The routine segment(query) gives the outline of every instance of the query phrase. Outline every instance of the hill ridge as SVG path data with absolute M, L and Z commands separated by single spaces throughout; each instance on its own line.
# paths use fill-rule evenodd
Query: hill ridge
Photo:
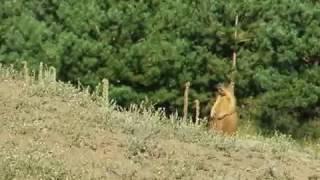
M 128 111 L 119 110 L 112 104 L 107 106 L 101 102 L 99 98 L 79 90 L 68 84 L 52 81 L 52 78 L 44 79 L 44 84 L 34 81 L 28 85 L 20 74 L 5 75 L 3 67 L 0 71 L 0 136 L 2 140 L 0 144 L 0 173 L 4 179 L 161 179 L 301 179 L 320 178 L 320 164 L 319 155 L 314 151 L 303 149 L 288 137 L 280 135 L 270 138 L 266 138 L 258 136 L 240 135 L 234 138 L 226 138 L 207 132 L 201 127 L 184 124 L 174 124 L 159 111 L 132 106 Z

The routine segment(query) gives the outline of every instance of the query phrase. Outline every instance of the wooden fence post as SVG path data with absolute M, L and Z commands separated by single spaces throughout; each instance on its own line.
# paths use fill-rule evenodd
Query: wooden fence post
M 184 102 L 183 117 L 183 121 L 185 122 L 187 121 L 188 111 L 188 98 L 189 92 L 190 82 L 187 82 L 185 85 L 184 98 Z
M 198 99 L 196 99 L 195 102 L 195 111 L 196 109 L 195 116 L 195 120 L 196 122 L 195 121 L 196 125 L 199 125 L 199 121 L 200 107 L 200 103 Z
M 43 74 L 43 62 L 40 62 L 38 76 L 38 81 L 40 85 L 44 85 Z

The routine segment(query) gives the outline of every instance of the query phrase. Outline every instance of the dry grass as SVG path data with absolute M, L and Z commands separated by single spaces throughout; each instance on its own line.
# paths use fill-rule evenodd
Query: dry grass
M 46 70 L 38 78 L 17 72 L 12 68 L 0 67 L 0 113 L 1 117 L 0 126 L 0 179 L 297 179 L 320 178 L 320 171 L 319 142 L 313 144 L 311 148 L 302 147 L 289 137 L 277 133 L 271 139 L 258 135 L 246 135 L 245 130 L 241 132 L 234 138 L 227 138 L 207 132 L 203 125 L 198 126 L 174 123 L 182 120 L 175 116 L 167 118 L 161 110 L 134 105 L 130 109 L 125 111 L 111 103 L 106 103 L 106 98 L 93 95 L 67 84 L 55 81 L 54 70 Z M 21 72 L 29 72 L 28 69 Z

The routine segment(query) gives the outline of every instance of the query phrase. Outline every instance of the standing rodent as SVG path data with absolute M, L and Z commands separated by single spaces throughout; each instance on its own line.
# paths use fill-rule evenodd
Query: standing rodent
M 218 94 L 215 102 L 211 109 L 209 120 L 209 129 L 224 133 L 225 134 L 230 135 L 234 135 L 237 129 L 238 116 L 236 106 L 236 98 L 234 94 L 234 82 L 232 82 L 228 85 L 218 85 L 217 90 Z

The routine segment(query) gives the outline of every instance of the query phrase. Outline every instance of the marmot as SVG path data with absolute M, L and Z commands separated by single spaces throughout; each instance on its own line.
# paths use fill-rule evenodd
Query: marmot
M 232 135 L 236 132 L 237 128 L 238 115 L 236 110 L 236 99 L 234 93 L 234 82 L 232 82 L 228 85 L 224 85 L 218 84 L 217 89 L 218 94 L 215 102 L 211 109 L 209 120 L 208 125 L 209 123 L 209 129 L 212 129 L 219 132 L 222 132 L 223 134 Z

